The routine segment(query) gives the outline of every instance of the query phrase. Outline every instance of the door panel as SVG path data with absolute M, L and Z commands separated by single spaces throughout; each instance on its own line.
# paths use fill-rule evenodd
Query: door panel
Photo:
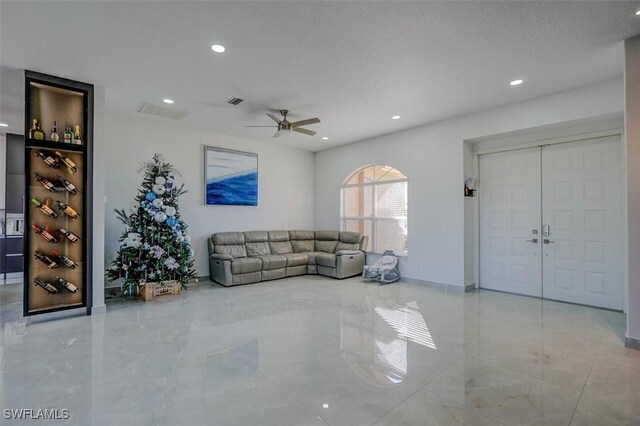
M 479 163 L 480 206 L 480 286 L 484 288 L 535 296 L 541 296 L 541 251 L 540 234 L 534 234 L 534 230 L 539 231 L 541 221 L 540 194 L 540 148 L 534 148 L 480 156 Z M 531 240 L 538 239 L 537 243 Z
M 622 242 L 622 162 L 620 137 L 608 137 L 593 140 L 547 146 L 542 150 L 542 164 L 543 224 L 549 225 L 549 236 L 541 236 L 550 242 L 543 245 L 543 297 L 557 300 L 615 309 L 623 309 Z

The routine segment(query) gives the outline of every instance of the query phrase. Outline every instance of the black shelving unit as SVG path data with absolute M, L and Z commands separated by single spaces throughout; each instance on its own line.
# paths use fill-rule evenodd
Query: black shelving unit
M 91 312 L 92 288 L 92 205 L 93 113 L 93 85 L 26 70 L 25 77 L 25 225 L 24 252 L 24 315 L 29 316 L 66 310 L 84 308 L 89 316 Z M 61 141 L 65 127 L 80 126 L 82 143 L 78 145 L 49 140 L 54 119 L 57 123 Z M 30 138 L 30 129 L 33 119 L 37 119 L 46 135 L 45 141 Z M 31 202 L 33 197 L 54 211 L 59 217 L 53 218 L 46 215 Z M 57 207 L 57 201 L 71 206 L 81 217 L 74 220 Z M 52 168 L 36 155 L 37 150 L 58 160 L 60 166 Z M 56 179 L 59 175 L 73 184 L 79 192 L 74 194 L 62 189 L 62 185 Z M 31 228 L 35 224 L 56 238 L 58 242 L 50 243 Z M 54 192 L 50 191 L 35 179 L 34 171 L 59 188 Z M 53 269 L 34 257 L 36 251 L 48 256 L 58 265 Z M 60 232 L 61 227 L 81 237 L 79 242 L 73 243 Z M 51 284 L 58 292 L 50 293 L 42 287 L 35 285 L 35 279 Z M 76 268 L 67 267 L 61 257 L 54 255 L 54 250 L 76 263 Z M 58 281 L 57 276 L 71 283 L 78 289 L 72 293 Z M 61 155 L 69 159 L 76 165 L 78 170 L 74 172 L 63 163 Z

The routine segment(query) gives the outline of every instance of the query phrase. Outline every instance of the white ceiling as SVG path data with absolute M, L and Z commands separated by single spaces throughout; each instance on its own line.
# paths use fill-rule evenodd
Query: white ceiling
M 26 68 L 106 86 L 108 110 L 113 113 L 134 115 L 144 102 L 159 103 L 166 97 L 175 99 L 174 107 L 192 112 L 180 125 L 316 151 L 499 105 L 504 105 L 622 75 L 622 40 L 640 33 L 639 2 L 483 2 L 269 2 L 29 2 L 0 2 L 0 51 L 2 107 L 0 121 L 12 119 L 11 110 L 20 111 L 21 105 L 15 106 L 17 89 L 9 82 L 12 68 Z M 290 108 L 294 120 L 318 116 L 323 123 L 311 126 L 319 135 L 271 139 L 272 129 L 246 129 L 243 125 L 271 124 L 264 112 Z M 217 56 L 208 49 L 212 41 L 226 45 L 226 53 Z M 246 99 L 239 107 L 225 104 L 232 95 Z M 525 84 L 516 88 L 507 84 L 515 78 L 524 78 Z M 401 120 L 390 120 L 397 113 Z

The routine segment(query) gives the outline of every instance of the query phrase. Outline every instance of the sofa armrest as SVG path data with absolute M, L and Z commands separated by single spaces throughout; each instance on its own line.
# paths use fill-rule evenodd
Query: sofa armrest
M 366 253 L 368 247 L 369 237 L 365 235 L 366 236 L 362 236 L 359 249 Z
M 342 250 L 336 253 L 336 273 L 335 277 L 340 279 L 361 274 L 364 266 L 366 257 L 364 252 L 359 250 Z
M 232 261 L 234 259 L 231 255 L 225 254 L 214 253 L 210 255 L 210 257 L 211 259 L 226 260 Z
M 335 253 L 336 256 L 355 255 L 362 253 L 362 251 L 358 250 L 340 250 Z

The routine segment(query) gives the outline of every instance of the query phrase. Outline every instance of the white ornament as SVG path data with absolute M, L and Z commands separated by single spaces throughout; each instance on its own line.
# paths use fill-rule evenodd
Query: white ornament
M 163 185 L 155 184 L 152 189 L 155 194 L 159 195 L 163 195 L 166 191 L 165 187 Z
M 122 241 L 122 244 L 126 247 L 130 247 L 137 248 L 141 246 L 142 244 L 142 238 L 140 234 L 136 233 L 128 233 L 126 238 Z
M 161 176 L 157 176 L 155 180 L 155 183 L 159 185 L 164 185 L 166 183 L 166 179 L 163 177 Z
M 167 218 L 167 214 L 162 211 L 158 212 L 154 215 L 154 220 L 159 223 L 160 223 L 164 222 Z
M 169 206 L 168 205 L 165 209 L 165 213 L 170 217 L 175 216 L 176 212 L 177 212 L 175 207 Z
M 163 205 L 164 204 L 162 199 L 158 198 L 156 198 L 152 203 L 152 205 L 156 208 L 161 208 Z

